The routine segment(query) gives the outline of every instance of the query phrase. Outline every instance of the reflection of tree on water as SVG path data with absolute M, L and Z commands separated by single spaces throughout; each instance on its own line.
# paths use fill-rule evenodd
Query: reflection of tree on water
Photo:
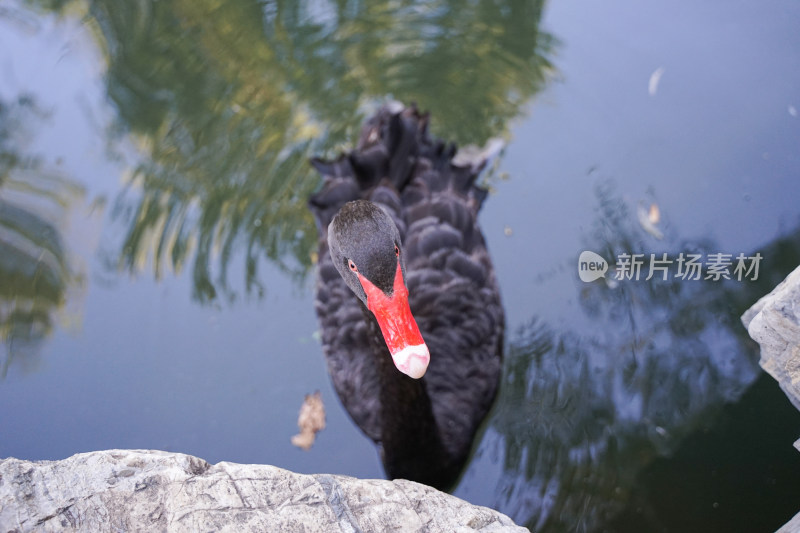
M 441 132 L 461 143 L 483 143 L 488 137 L 504 133 L 509 119 L 519 116 L 522 105 L 543 85 L 551 39 L 538 31 L 542 0 L 481 1 L 465 4 L 448 0 L 421 6 L 390 2 L 268 3 L 249 1 L 223 5 L 209 0 L 167 2 L 89 1 L 89 15 L 108 60 L 108 91 L 118 110 L 121 128 L 138 136 L 146 158 L 131 175 L 129 189 L 119 200 L 115 213 L 128 227 L 118 266 L 137 272 L 150 262 L 158 276 L 168 269 L 180 270 L 193 261 L 195 296 L 204 301 L 215 298 L 219 290 L 234 294 L 228 283 L 228 264 L 243 249 L 247 290 L 261 291 L 256 270 L 264 256 L 295 277 L 302 277 L 309 266 L 316 234 L 305 201 L 319 183 L 306 161 L 309 155 L 339 149 L 346 139 L 353 139 L 370 105 L 388 94 L 436 112 Z
M 421 109 L 435 112 L 437 119 L 432 128 L 437 135 L 451 139 L 459 145 L 482 144 L 491 137 L 504 133 L 509 121 L 517 117 L 530 97 L 540 90 L 551 67 L 547 57 L 553 47 L 553 38 L 538 29 L 544 3 L 540 0 L 482 0 L 467 3 L 449 0 L 420 4 L 382 1 L 374 2 L 329 2 L 324 8 L 312 9 L 301 3 L 266 10 L 269 27 L 264 33 L 268 43 L 283 59 L 282 69 L 288 75 L 300 101 L 307 103 L 317 118 L 333 131 L 351 130 L 351 134 L 340 138 L 354 138 L 363 120 L 361 102 L 392 95 L 405 102 L 416 102 Z
M 28 122 L 41 116 L 34 103 L 24 96 L 14 103 L 0 102 L 0 339 L 4 343 L 5 353 L 0 362 L 0 376 L 5 376 L 12 363 L 28 366 L 34 364 L 39 344 L 52 333 L 55 312 L 64 305 L 67 288 L 76 278 L 70 270 L 58 225 L 65 214 L 69 203 L 81 194 L 79 189 L 59 176 L 44 170 L 40 159 L 24 154 L 24 134 Z
M 538 531 L 588 531 L 620 509 L 627 502 L 636 474 L 655 457 L 671 453 L 684 438 L 724 404 L 738 399 L 758 374 L 757 355 L 738 319 L 743 310 L 780 281 L 798 262 L 800 233 L 795 233 L 788 248 L 785 242 L 776 243 L 773 249 L 761 251 L 764 261 L 759 281 L 727 282 L 659 280 L 622 281 L 613 289 L 601 280 L 579 286 L 581 307 L 588 318 L 587 327 L 560 332 L 535 317 L 510 340 L 504 385 L 491 428 L 501 435 L 504 459 L 498 507 Z M 587 240 L 587 249 L 596 250 L 612 261 L 621 253 L 640 253 L 652 246 L 611 187 L 599 187 L 597 233 Z M 712 243 L 692 244 L 668 238 L 660 244 L 667 251 L 717 252 Z

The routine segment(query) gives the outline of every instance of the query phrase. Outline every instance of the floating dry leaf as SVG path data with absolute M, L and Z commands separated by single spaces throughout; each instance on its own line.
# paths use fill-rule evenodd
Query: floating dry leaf
M 314 444 L 316 433 L 325 428 L 325 411 L 320 392 L 316 391 L 315 393 L 306 395 L 298 417 L 298 426 L 301 432 L 291 438 L 292 444 L 307 451 Z
M 648 216 L 649 221 L 653 224 L 658 224 L 660 220 L 660 211 L 656 203 L 652 203 L 649 209 Z
M 642 228 L 648 233 L 657 239 L 663 239 L 663 233 L 655 226 L 660 220 L 660 211 L 658 207 L 654 202 L 649 208 L 649 209 L 644 206 L 644 204 L 640 203 L 637 209 L 637 218 Z
M 665 69 L 664 67 L 660 67 L 651 74 L 649 81 L 648 88 L 648 92 L 650 96 L 654 96 L 657 92 L 660 81 Z

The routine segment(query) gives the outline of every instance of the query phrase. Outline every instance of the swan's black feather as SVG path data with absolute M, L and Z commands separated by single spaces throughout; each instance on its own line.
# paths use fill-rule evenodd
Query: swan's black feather
M 481 164 L 458 168 L 452 162 L 456 147 L 431 138 L 427 133 L 428 117 L 411 106 L 399 112 L 384 108 L 366 123 L 355 151 L 333 161 L 313 160 L 313 164 L 324 176 L 322 187 L 309 201 L 319 229 L 319 270 L 315 308 L 321 324 L 323 350 L 336 391 L 355 423 L 373 440 L 382 445 L 384 463 L 390 476 L 398 475 L 445 487 L 454 481 L 466 460 L 475 434 L 495 398 L 500 377 L 504 324 L 504 316 L 494 271 L 476 217 L 487 192 L 475 184 Z M 391 431 L 390 424 L 404 424 L 403 433 L 432 430 L 389 418 L 404 417 L 403 405 L 386 405 L 386 390 L 381 391 L 380 358 L 391 358 L 372 318 L 332 265 L 326 235 L 332 218 L 346 202 L 366 198 L 384 208 L 393 219 L 402 239 L 410 306 L 432 358 L 422 382 L 434 420 L 436 445 L 442 447 L 441 453 L 416 454 L 386 441 L 398 433 Z M 411 387 L 415 384 L 392 368 L 398 376 L 398 387 Z

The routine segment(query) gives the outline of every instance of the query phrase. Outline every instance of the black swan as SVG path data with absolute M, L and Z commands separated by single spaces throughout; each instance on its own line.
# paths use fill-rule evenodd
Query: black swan
M 322 189 L 309 200 L 319 232 L 318 276 L 315 306 L 321 326 L 323 348 L 334 387 L 353 421 L 379 446 L 387 477 L 409 479 L 444 489 L 452 488 L 467 461 L 476 431 L 493 403 L 500 380 L 504 317 L 494 271 L 476 217 L 487 192 L 474 183 L 486 159 L 460 165 L 454 164 L 455 146 L 431 139 L 427 131 L 428 117 L 414 107 L 402 108 L 387 105 L 365 124 L 356 150 L 333 161 L 311 160 L 324 177 Z

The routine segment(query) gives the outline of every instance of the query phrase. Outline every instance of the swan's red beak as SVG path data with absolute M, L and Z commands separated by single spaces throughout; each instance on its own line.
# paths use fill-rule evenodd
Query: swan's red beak
M 358 276 L 362 286 L 366 292 L 368 308 L 376 318 L 397 369 L 409 376 L 416 379 L 421 378 L 426 372 L 430 359 L 429 351 L 422 337 L 415 320 L 411 314 L 408 298 L 408 291 L 405 285 L 401 268 L 398 262 L 393 288 L 392 296 L 388 296 L 381 290 L 360 274 Z

